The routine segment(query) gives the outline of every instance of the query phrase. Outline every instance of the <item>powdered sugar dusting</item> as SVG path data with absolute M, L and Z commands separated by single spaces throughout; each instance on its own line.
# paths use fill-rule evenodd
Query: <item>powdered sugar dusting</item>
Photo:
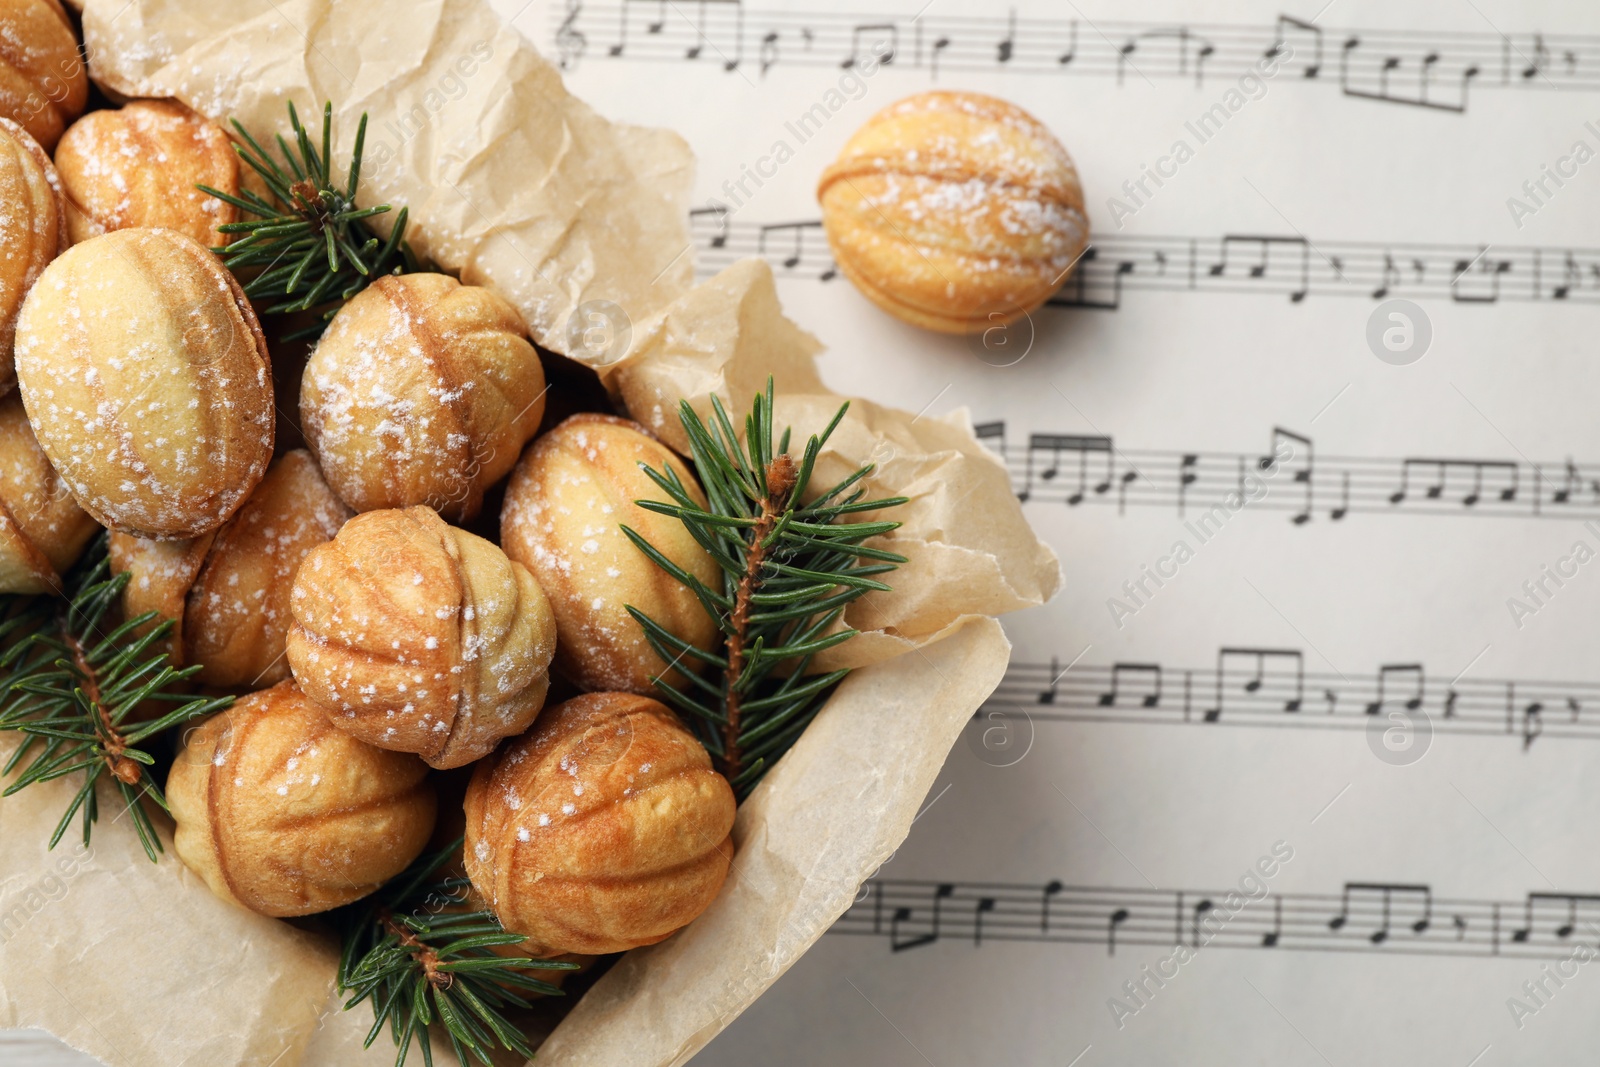
M 48 266 L 24 304 L 17 326 L 16 360 L 22 395 L 41 446 L 84 508 L 115 529 L 163 538 L 191 536 L 216 528 L 237 509 L 262 476 L 271 454 L 274 424 L 270 376 L 262 340 L 253 315 L 214 255 L 170 230 L 122 230 L 73 247 Z
M 443 523 L 430 509 L 416 508 L 366 513 L 348 523 L 333 542 L 311 552 L 296 581 L 290 602 L 295 624 L 289 640 L 289 659 L 299 682 L 312 698 L 335 713 L 338 725 L 370 743 L 419 754 L 438 767 L 460 766 L 484 755 L 503 737 L 523 731 L 542 707 L 555 640 L 555 626 L 547 601 L 532 578 L 489 542 Z

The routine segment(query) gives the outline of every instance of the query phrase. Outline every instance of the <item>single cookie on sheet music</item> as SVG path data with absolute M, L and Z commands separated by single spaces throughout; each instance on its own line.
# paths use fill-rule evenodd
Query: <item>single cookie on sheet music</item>
M 1080 180 L 1066 149 L 1039 120 L 1006 101 L 972 92 L 932 91 L 907 98 L 877 113 L 849 139 L 837 160 L 824 171 L 818 190 L 825 229 L 840 270 L 875 304 L 909 323 L 947 333 L 971 333 L 1008 323 L 1038 308 L 1058 289 L 1087 245 L 1088 229 Z

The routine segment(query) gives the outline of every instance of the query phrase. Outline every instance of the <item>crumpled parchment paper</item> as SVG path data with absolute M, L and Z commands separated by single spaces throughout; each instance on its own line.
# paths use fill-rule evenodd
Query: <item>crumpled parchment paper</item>
M 738 411 L 774 375 L 780 416 L 800 438 L 823 427 L 839 404 L 816 373 L 817 341 L 782 315 L 768 267 L 747 261 L 694 288 L 686 223 L 691 157 L 675 134 L 610 124 L 564 91 L 557 71 L 478 0 L 429 0 L 403 6 L 289 0 L 86 0 L 85 26 L 93 76 L 123 96 L 175 96 L 215 118 L 237 116 L 259 136 L 279 130 L 290 98 L 306 113 L 333 99 L 340 146 L 349 147 L 359 113 L 370 113 L 361 202 L 409 204 L 417 250 L 470 283 L 494 287 L 520 308 L 541 344 L 584 360 L 567 329 L 577 306 L 595 299 L 618 304 L 633 323 L 630 348 L 590 360 L 631 413 L 669 443 L 683 445 L 675 411 L 684 398 L 703 414 L 714 391 Z M 838 650 L 831 665 L 858 665 L 809 729 L 739 810 L 734 868 L 719 898 L 695 923 L 661 944 L 629 953 L 580 1000 L 539 1049 L 540 1066 L 662 1067 L 686 1062 L 793 963 L 849 905 L 858 887 L 897 848 L 965 722 L 1000 681 L 1010 648 L 993 615 L 1043 602 L 1060 583 L 1056 557 L 1029 530 L 1001 465 L 976 443 L 964 414 L 919 418 L 858 399 L 819 464 L 819 485 L 873 461 L 869 492 L 912 498 L 891 514 L 905 525 L 883 543 L 909 557 L 889 593 L 861 599 L 847 618 L 864 633 Z M 41 1026 L 114 1067 L 221 1065 L 336 1067 L 393 1063 L 388 1037 L 362 1052 L 371 1010 L 338 1011 L 334 945 L 218 900 L 170 854 L 152 866 L 125 821 L 102 819 L 91 850 L 43 844 L 75 785 L 63 780 L 0 801 L 0 1026 Z
M 95 82 L 125 97 L 175 97 L 220 122 L 236 118 L 262 141 L 287 127 L 287 104 L 294 101 L 304 122 L 320 132 L 323 102 L 334 102 L 334 174 L 347 174 L 361 114 L 369 113 L 358 200 L 364 206 L 388 203 L 409 207 L 411 244 L 418 253 L 470 284 L 491 286 L 518 306 L 539 343 L 564 353 L 571 311 L 584 301 L 610 300 L 640 321 L 687 289 L 692 281 L 687 209 L 693 161 L 686 144 L 674 132 L 609 123 L 564 89 L 559 72 L 480 0 L 410 0 L 399 4 L 314 0 L 89 0 L 84 9 L 85 46 Z M 391 211 L 372 220 L 385 233 L 397 214 Z

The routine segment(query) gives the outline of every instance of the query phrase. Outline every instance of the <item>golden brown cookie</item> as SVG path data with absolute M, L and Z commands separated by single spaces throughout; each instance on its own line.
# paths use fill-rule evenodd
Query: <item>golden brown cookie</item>
M 20 396 L 14 392 L 0 400 L 0 593 L 40 593 L 61 591 L 61 577 L 75 561 L 100 527 L 80 509 L 39 447 L 25 413 Z
M 369 743 L 388 749 L 416 753 L 438 769 L 462 766 L 487 754 L 502 738 L 523 732 L 543 708 L 557 632 L 548 601 L 531 574 L 489 541 L 446 524 L 430 508 L 368 512 L 349 521 L 334 540 L 310 553 L 295 579 L 292 601 L 294 624 L 289 636 L 289 661 L 302 690 L 326 712 L 335 726 Z
M 18 125 L 0 117 L 0 248 L 5 251 L 0 257 L 0 395 L 14 387 L 13 345 L 17 320 L 24 299 L 47 265 L 68 246 L 65 212 L 58 175 L 42 148 Z
M 124 593 L 124 614 L 130 619 L 153 609 L 176 624 L 170 642 L 175 664 L 202 664 L 198 679 L 202 684 L 224 688 L 271 686 L 291 676 L 285 647 L 291 624 L 290 595 L 296 570 L 309 551 L 333 538 L 351 513 L 330 491 L 308 452 L 294 449 L 273 463 L 246 503 L 217 532 L 189 541 L 155 541 L 122 534 L 111 535 L 113 572 L 133 571 Z
M 698 916 L 715 899 L 731 864 L 735 798 L 727 782 L 713 770 L 707 752 L 664 705 L 643 697 L 618 692 L 583 695 L 547 710 L 533 729 L 478 764 L 466 797 L 465 865 L 474 886 L 489 902 L 504 926 L 551 952 L 602 954 L 659 942 Z
M 525 442 L 535 433 L 543 414 L 545 385 L 541 364 L 515 308 L 489 289 L 463 285 L 445 275 L 422 273 L 380 278 L 345 305 L 334 318 L 305 367 L 300 401 L 301 421 L 307 439 L 333 489 L 357 512 L 423 505 L 456 522 L 469 519 L 481 509 L 484 490 L 511 470 Z
M 15 354 L 21 392 L 40 444 L 82 507 L 105 526 L 156 539 L 192 538 L 219 528 L 239 507 L 261 479 L 273 452 L 274 406 L 265 341 L 248 300 L 215 255 L 193 240 L 171 230 L 124 229 L 75 245 L 51 262 L 24 301 L 17 328 Z
M 54 155 L 66 199 L 69 234 L 74 244 L 117 229 L 142 227 L 174 229 L 208 247 L 223 246 L 230 239 L 215 228 L 238 220 L 239 209 L 196 188 L 202 184 L 236 196 L 240 194 L 241 164 L 223 127 L 172 100 L 136 100 L 121 108 L 93 111 L 73 124 L 61 138 Z
M 87 73 L 71 23 L 59 0 L 0 0 L 0 115 L 19 124 L 48 151 L 52 151 L 66 126 L 82 112 L 88 101 Z
M 640 462 L 660 471 L 670 467 L 697 500 L 706 500 L 692 473 L 678 457 L 629 420 L 585 413 L 569 418 L 534 442 L 519 463 L 507 488 L 501 518 L 501 541 L 507 554 L 530 569 L 550 599 L 558 630 L 556 669 L 584 689 L 654 693 L 652 679 L 670 667 L 650 647 L 640 626 L 626 611 L 631 604 L 681 639 L 707 649 L 717 640 L 718 629 L 695 595 L 658 566 L 628 540 L 620 528 L 625 523 L 676 564 L 717 590 L 722 576 L 716 562 L 677 519 L 647 511 L 633 501 L 669 499 L 639 468 Z
M 849 139 L 836 161 L 825 170 L 818 188 L 825 230 L 839 268 L 874 304 L 909 323 L 947 333 L 977 332 L 1012 321 L 1038 307 L 1056 291 L 1086 246 L 1088 231 L 1081 186 L 1070 156 L 1045 126 L 1022 109 L 996 98 L 972 92 L 932 91 L 907 98 L 879 112 Z
M 287 682 L 247 697 L 188 732 L 167 782 L 166 795 L 176 826 L 174 845 L 179 858 L 221 897 L 265 916 L 284 917 L 316 913 L 360 899 L 405 869 L 425 847 L 435 819 L 435 796 L 424 764 L 413 756 L 377 749 L 333 728 L 323 713 Z

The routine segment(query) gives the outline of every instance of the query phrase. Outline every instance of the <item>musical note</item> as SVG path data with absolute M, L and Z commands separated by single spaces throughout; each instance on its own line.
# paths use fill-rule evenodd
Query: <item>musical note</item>
M 1246 694 L 1253 694 L 1261 690 L 1267 679 L 1267 662 L 1287 662 L 1293 665 L 1293 694 L 1282 699 L 1282 711 L 1290 713 L 1298 712 L 1301 708 L 1304 692 L 1304 665 L 1302 653 L 1298 650 L 1226 647 L 1219 650 L 1216 673 L 1215 706 L 1204 711 L 1204 721 L 1214 723 L 1221 718 L 1226 702 L 1230 658 L 1253 660 L 1253 672 L 1246 671 L 1252 675 L 1239 689 Z
M 1574 288 L 1582 288 L 1582 273 L 1571 251 L 1564 254 L 1563 283 L 1552 288 L 1552 298 L 1559 300 L 1564 300 L 1568 298 Z
M 1292 524 L 1301 525 L 1310 521 L 1312 513 L 1313 493 L 1312 477 L 1314 466 L 1312 441 L 1307 437 L 1279 427 L 1274 427 L 1272 434 L 1272 449 L 1269 455 L 1262 457 L 1258 462 L 1259 469 L 1275 475 L 1286 460 L 1298 460 L 1293 470 L 1292 480 L 1305 486 L 1303 506 L 1291 519 Z
M 1334 521 L 1342 520 L 1348 514 L 1350 499 L 1350 471 L 1343 471 L 1341 478 L 1341 501 L 1339 505 L 1330 510 L 1330 519 Z
M 1291 30 L 1308 35 L 1313 45 L 1312 49 L 1313 59 L 1302 68 L 1302 77 L 1309 79 L 1318 78 L 1322 66 L 1323 44 L 1323 31 L 1313 24 L 1290 16 L 1280 15 L 1277 20 L 1275 37 L 1272 44 L 1265 53 L 1266 58 L 1277 58 L 1285 54 L 1285 45 L 1288 39 L 1286 31 Z
M 1274 922 L 1273 929 L 1262 935 L 1262 947 L 1276 947 L 1282 935 L 1283 927 L 1283 899 L 1280 895 L 1274 898 Z
M 1297 307 L 1318 295 L 1405 296 L 1414 300 L 1441 299 L 1467 303 L 1548 301 L 1565 305 L 1600 303 L 1600 250 L 1497 246 L 1490 255 L 1481 255 L 1482 246 L 1415 246 L 1398 243 L 1311 241 L 1300 235 L 1226 235 L 1220 238 L 1096 235 L 1048 307 L 1089 311 L 1119 311 L 1128 292 L 1213 292 L 1285 295 Z M 764 256 L 777 266 L 787 258 L 780 253 L 767 254 L 759 244 L 760 223 L 734 223 L 723 246 L 696 262 L 700 273 L 710 275 L 749 255 Z M 825 241 L 808 242 L 789 271 L 819 280 L 831 277 L 836 267 Z M 1540 266 L 1540 261 L 1564 262 L 1571 258 L 1563 283 L 1555 286 Z M 1512 277 L 1524 279 L 1526 284 L 1510 284 Z M 1592 275 L 1594 284 L 1579 284 Z
M 783 258 L 781 262 L 785 268 L 791 270 L 798 266 L 802 259 L 806 233 L 813 231 L 820 232 L 821 222 L 806 221 L 801 222 L 761 225 L 758 243 L 758 255 L 765 255 L 767 250 L 767 239 L 770 233 L 787 233 L 792 235 L 793 247 L 789 254 Z
M 1201 947 L 1200 934 L 1200 928 L 1201 916 L 1212 911 L 1214 904 L 1210 898 L 1206 898 L 1199 901 L 1193 906 L 1192 919 L 1192 946 L 1196 948 Z
M 1577 468 L 1569 456 L 1565 462 L 1565 481 L 1563 487 L 1554 491 L 1550 502 L 1564 504 L 1570 501 L 1573 490 L 1580 487 L 1581 481 Z
M 1122 679 L 1125 674 L 1133 675 L 1147 681 L 1149 685 L 1149 691 L 1139 695 L 1138 699 L 1141 706 L 1149 709 L 1160 705 L 1162 689 L 1162 669 L 1158 664 L 1116 663 L 1112 668 L 1110 689 L 1101 695 L 1099 700 L 1100 706 L 1109 707 L 1116 706 L 1122 686 Z
M 974 908 L 974 947 L 981 946 L 982 942 L 983 922 L 983 916 L 994 909 L 996 902 L 995 897 L 981 897 Z
M 1213 668 L 1193 668 L 1154 662 L 1072 663 L 1069 672 L 1055 656 L 1047 663 L 1012 662 L 998 688 L 972 718 L 981 730 L 991 728 L 990 719 L 1008 720 L 1019 706 L 1033 705 L 1032 722 L 1135 722 L 1153 724 L 1190 722 L 1194 686 L 1202 695 L 1196 723 L 1242 726 L 1305 726 L 1318 729 L 1363 728 L 1375 716 L 1401 717 L 1437 699 L 1442 713 L 1431 725 L 1439 733 L 1520 738 L 1525 753 L 1533 741 L 1600 740 L 1600 717 L 1584 716 L 1584 703 L 1600 700 L 1600 682 L 1462 678 L 1430 695 L 1425 665 L 1409 662 L 1382 664 L 1366 677 L 1306 671 L 1301 650 L 1227 646 L 1219 649 Z M 1315 693 L 1322 715 L 1301 717 L 1306 693 Z M 1182 701 L 1167 698 L 1166 678 L 1182 678 Z
M 1042 705 L 1054 705 L 1059 691 L 1059 685 L 1062 674 L 1057 668 L 1058 662 L 1057 657 L 1052 657 L 1050 664 L 1050 682 L 1047 688 L 1041 691 L 1038 696 L 1038 703 Z M 1115 685 L 1115 677 L 1112 684 Z
M 727 243 L 729 222 L 729 210 L 727 206 L 719 202 L 713 201 L 703 208 L 691 209 L 691 227 L 695 218 L 707 216 L 714 217 L 716 221 L 717 231 L 709 238 L 709 247 L 714 249 L 723 247 Z
M 647 33 L 659 36 L 665 23 L 666 0 L 624 0 L 618 10 L 619 26 L 618 40 L 608 48 L 608 54 L 613 57 L 621 57 L 627 48 L 629 32 L 629 13 L 634 4 L 652 2 L 657 4 L 657 18 L 647 24 Z M 570 24 L 574 19 L 569 21 L 567 32 L 575 32 Z
M 1425 689 L 1423 665 L 1419 664 L 1388 664 L 1380 667 L 1377 677 L 1377 698 L 1366 706 L 1365 713 L 1374 716 L 1380 714 L 1387 700 L 1386 691 L 1389 677 L 1394 674 L 1402 674 L 1410 676 L 1413 680 L 1412 693 L 1405 701 L 1404 706 L 1407 710 L 1416 710 L 1421 706 Z
M 942 906 L 944 901 L 953 895 L 955 887 L 951 882 L 938 885 L 932 899 L 932 915 L 930 927 L 926 932 L 907 938 L 902 938 L 899 933 L 901 923 L 914 921 L 914 909 L 907 906 L 897 907 L 891 922 L 891 951 L 898 952 L 937 942 L 941 937 Z
M 1078 21 L 1073 19 L 1070 30 L 1070 42 L 1067 48 L 1058 55 L 1057 61 L 1058 67 L 1065 67 L 1072 63 L 1076 57 L 1077 49 Z
M 1203 42 L 1197 52 L 1195 68 L 1196 72 L 1196 87 L 1202 86 L 1204 81 L 1204 62 L 1216 52 L 1216 47 L 1209 42 Z
M 1430 469 L 1437 474 L 1437 479 L 1425 487 L 1424 494 L 1426 500 L 1437 500 L 1443 498 L 1451 472 L 1461 470 L 1471 472 L 1472 486 L 1462 493 L 1460 504 L 1468 509 L 1476 505 L 1483 499 L 1484 474 L 1489 471 L 1504 477 L 1507 482 L 1494 493 L 1502 503 L 1515 501 L 1519 492 L 1520 466 L 1512 461 L 1423 458 L 1413 457 L 1401 461 L 1401 485 L 1389 495 L 1389 501 L 1393 506 L 1403 503 L 1410 495 L 1411 470 L 1418 468 Z
M 1298 236 L 1291 237 L 1268 235 L 1226 235 L 1222 238 L 1220 259 L 1208 267 L 1208 274 L 1213 277 L 1224 277 L 1227 273 L 1234 246 L 1254 246 L 1257 260 L 1246 267 L 1250 279 L 1267 278 L 1272 249 L 1286 246 L 1293 252 L 1298 266 L 1291 276 L 1298 278 L 1299 284 L 1288 292 L 1291 302 L 1300 303 L 1310 291 L 1310 244 L 1305 238 Z
M 1430 515 L 1600 518 L 1600 462 L 1528 463 L 1504 459 L 1428 456 L 1396 458 L 1325 456 L 1307 436 L 1280 426 L 1272 428 L 1272 449 L 1258 452 L 1174 451 L 1119 447 L 1110 435 L 1031 434 L 1025 447 L 997 441 L 1019 498 L 1025 502 L 1057 501 L 1075 509 L 1115 502 L 1120 515 L 1131 505 L 1176 507 L 1180 517 L 1199 510 L 1190 532 L 1204 541 L 1214 534 L 1227 515 L 1243 510 L 1286 511 L 1293 525 L 1304 526 L 1316 519 L 1317 485 L 1327 485 L 1324 517 L 1347 525 L 1353 516 L 1405 512 Z M 1534 492 L 1524 491 L 1524 484 L 1541 485 L 1543 468 L 1567 468 L 1566 480 Z M 1274 480 L 1294 486 L 1297 492 L 1281 492 L 1260 482 Z
M 1137 46 L 1135 38 L 1130 38 L 1118 49 L 1117 56 L 1116 81 L 1120 87 L 1124 82 L 1124 67 L 1128 56 L 1134 52 Z
M 1024 488 L 1018 497 L 1026 501 L 1031 493 L 1034 476 L 1034 456 L 1047 450 L 1050 454 L 1050 462 L 1037 476 L 1040 481 L 1049 482 L 1058 476 L 1063 454 L 1077 452 L 1079 457 L 1079 486 L 1065 498 L 1068 505 L 1075 506 L 1084 502 L 1088 485 L 1088 457 L 1090 453 L 1103 454 L 1105 466 L 1105 477 L 1094 486 L 1096 494 L 1102 494 L 1109 489 L 1112 481 L 1112 438 L 1098 435 L 1054 434 L 1035 434 L 1030 436 Z
M 1458 100 L 1439 100 L 1431 96 L 1435 72 L 1447 57 L 1437 48 L 1424 46 L 1424 50 L 1414 54 L 1403 54 L 1410 51 L 1398 42 L 1389 42 L 1390 48 L 1377 43 L 1377 35 L 1351 34 L 1345 41 L 1341 52 L 1340 75 L 1341 90 L 1345 96 L 1458 113 L 1465 112 L 1469 85 L 1481 70 L 1478 62 L 1463 58 L 1457 68 L 1459 81 Z M 1394 90 L 1391 78 L 1409 62 L 1415 64 L 1417 71 L 1417 88 L 1415 96 Z M 1367 45 L 1373 57 L 1366 76 L 1376 78 L 1376 86 L 1360 83 L 1364 75 L 1353 62 L 1359 51 Z
M 1108 956 L 1127 944 L 1170 948 L 1176 940 L 1194 946 L 1293 951 L 1350 951 L 1544 959 L 1570 958 L 1575 936 L 1600 937 L 1600 894 L 1535 892 L 1516 902 L 1441 897 L 1425 882 L 1346 881 L 1338 894 L 1273 892 L 1271 908 L 1262 897 L 1237 904 L 1238 892 L 1147 888 L 1069 886 L 1059 882 L 1016 884 L 901 881 L 874 877 L 830 932 L 884 937 L 895 954 L 943 939 L 970 938 L 974 950 L 995 941 L 1026 941 L 1105 946 Z M 1522 917 L 1520 925 L 1505 931 L 1501 911 Z M 1449 917 L 1449 923 L 1434 923 L 1435 912 Z
M 1550 60 L 1550 53 L 1541 34 L 1534 34 L 1534 40 L 1533 59 L 1522 69 L 1521 76 L 1525 79 L 1532 79 L 1542 73 Z
M 1119 908 L 1109 915 L 1107 927 L 1107 938 L 1108 956 L 1115 956 L 1115 939 L 1117 927 L 1128 920 L 1129 912 L 1126 908 Z
M 1076 490 L 1068 496 L 1066 501 L 1069 506 L 1076 506 L 1084 501 L 1088 482 L 1087 477 L 1088 457 L 1091 452 L 1099 452 L 1104 458 L 1104 477 L 1094 484 L 1094 493 L 1103 494 L 1111 487 L 1113 475 L 1111 438 L 1107 437 L 1081 438 L 1078 448 L 1079 454 L 1079 483 Z
M 1137 470 L 1131 467 L 1121 475 L 1119 482 L 1119 493 L 1118 498 L 1119 514 L 1125 514 L 1127 494 L 1130 484 L 1134 482 L 1138 476 Z
M 1189 486 L 1193 484 L 1199 477 L 1197 470 L 1198 455 L 1193 453 L 1186 453 L 1181 458 L 1179 468 L 1178 509 L 1180 516 L 1184 514 L 1185 498 Z
M 1400 280 L 1400 273 L 1391 254 L 1385 253 L 1384 258 L 1383 273 L 1379 284 L 1372 293 L 1372 299 L 1381 300 L 1388 296 L 1390 289 L 1391 279 L 1397 284 Z
M 1367 936 L 1371 944 L 1379 945 L 1388 940 L 1391 929 L 1392 900 L 1395 894 L 1410 895 L 1421 895 L 1423 903 L 1420 917 L 1411 924 L 1412 933 L 1421 934 L 1430 928 L 1433 903 L 1431 889 L 1426 885 L 1383 883 L 1346 883 L 1342 897 L 1342 910 L 1327 923 L 1330 930 L 1341 931 L 1351 919 L 1351 900 L 1353 895 L 1379 894 L 1381 901 L 1381 916 L 1376 926 Z
M 852 31 L 850 52 L 841 63 L 841 68 L 850 69 L 858 66 L 864 54 L 862 48 L 864 35 L 873 35 L 866 53 L 876 57 L 878 62 L 884 65 L 893 65 L 898 49 L 898 26 L 893 23 L 871 23 L 855 26 Z
M 1592 89 L 1600 87 L 1600 46 L 1593 37 L 1530 34 L 1531 46 L 1513 70 L 1510 40 L 1488 31 L 1435 36 L 1375 29 L 1329 29 L 1286 15 L 1262 22 L 1197 27 L 1143 21 L 1101 22 L 1100 33 L 1080 39 L 1077 20 L 1022 16 L 1011 7 L 984 18 L 918 13 L 915 18 L 888 19 L 875 25 L 919 36 L 911 67 L 927 69 L 935 81 L 949 63 L 968 71 L 1064 72 L 1125 82 L 1127 70 L 1136 63 L 1143 79 L 1192 77 L 1202 86 L 1207 73 L 1237 76 L 1253 71 L 1263 59 L 1286 62 L 1301 86 L 1325 86 L 1326 38 L 1340 42 L 1338 88 L 1345 99 L 1460 113 L 1466 109 L 1470 90 L 1487 67 L 1503 67 L 1505 76 L 1484 86 L 1490 89 Z M 668 21 L 665 0 L 622 0 L 616 3 L 573 4 L 555 30 L 557 50 L 572 63 L 587 53 L 576 45 L 586 31 L 616 17 L 620 27 L 615 43 L 598 54 L 615 60 L 696 59 L 718 52 L 725 70 L 737 69 L 748 27 L 752 46 L 792 35 L 805 43 L 801 49 L 763 48 L 762 64 L 816 65 L 865 56 L 851 45 L 854 12 L 762 8 L 731 0 L 704 0 L 716 9 Z M 642 37 L 629 35 L 629 8 L 644 3 L 653 14 Z M 947 50 L 964 40 L 993 42 L 992 47 L 970 47 L 953 59 Z M 925 54 L 919 45 L 922 33 L 935 43 Z
M 742 0 L 693 0 L 696 6 L 697 14 L 691 43 L 685 48 L 684 57 L 689 60 L 699 59 L 708 44 L 715 58 L 722 61 L 723 69 L 730 72 L 736 69 L 742 60 L 744 43 L 743 22 L 744 13 Z M 649 33 L 658 34 L 665 16 L 647 28 Z M 712 11 L 716 11 L 721 26 L 707 25 Z M 719 47 L 713 38 L 713 33 L 723 38 L 727 48 Z M 727 25 L 730 13 L 732 26 Z
M 1421 102 L 1426 102 L 1433 72 L 1441 57 L 1439 51 L 1431 51 L 1423 59 L 1421 69 L 1419 92 Z
M 1523 728 L 1522 732 L 1524 752 L 1531 747 L 1532 742 L 1539 736 L 1543 728 L 1542 712 L 1543 708 L 1542 702 L 1534 701 L 1525 707 L 1523 713 Z
M 1535 910 L 1546 911 L 1549 905 L 1556 905 L 1558 918 L 1550 921 L 1560 924 L 1554 926 L 1552 932 L 1556 939 L 1563 941 L 1568 940 L 1576 929 L 1579 904 L 1600 904 L 1600 894 L 1574 894 L 1554 892 L 1532 892 L 1527 895 L 1524 907 L 1524 925 L 1510 933 L 1514 943 L 1528 943 L 1535 935 Z M 1564 906 L 1565 914 L 1560 911 Z
M 1513 262 L 1506 258 L 1492 259 L 1487 256 L 1487 246 L 1473 259 L 1458 258 L 1454 267 L 1454 273 L 1451 283 L 1451 298 L 1460 303 L 1497 303 L 1500 298 L 1501 277 L 1512 270 Z M 1469 282 L 1463 280 L 1476 277 L 1488 278 L 1488 289 L 1474 289 Z
M 780 39 L 778 31 L 769 31 L 762 37 L 758 55 L 761 77 L 765 77 L 769 69 L 780 60 Z
M 1042 933 L 1048 933 L 1050 929 L 1050 904 L 1053 897 L 1063 891 L 1063 884 L 1058 880 L 1053 880 L 1046 884 L 1041 893 L 1041 910 L 1040 929 Z

